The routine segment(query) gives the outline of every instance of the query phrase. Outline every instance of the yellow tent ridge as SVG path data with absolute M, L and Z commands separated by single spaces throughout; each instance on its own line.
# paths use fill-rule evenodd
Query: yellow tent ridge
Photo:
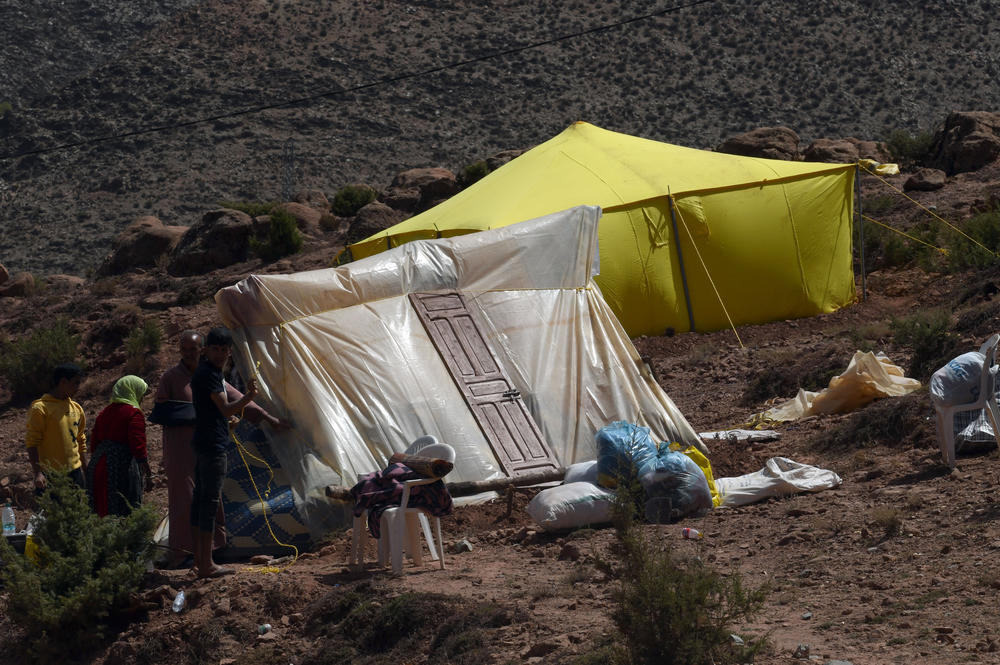
M 438 206 L 350 246 L 353 258 L 363 258 L 415 239 L 446 237 L 504 226 L 581 205 L 599 205 L 603 212 L 599 233 L 601 271 L 595 280 L 629 335 L 662 335 L 667 329 L 709 331 L 738 325 L 809 316 L 833 311 L 855 301 L 851 238 L 855 165 L 795 162 L 738 156 L 683 147 L 613 132 L 579 121 L 556 136 L 525 153 Z

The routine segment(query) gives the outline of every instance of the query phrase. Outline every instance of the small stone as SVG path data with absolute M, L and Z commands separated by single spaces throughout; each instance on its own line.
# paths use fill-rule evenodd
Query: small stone
M 272 641 L 277 639 L 276 633 L 272 631 L 268 631 L 267 633 L 261 634 L 257 636 L 257 641 Z
M 572 544 L 568 543 L 564 544 L 558 556 L 558 560 L 565 560 L 578 561 L 581 555 L 579 548 Z
M 809 620 L 813 617 L 812 613 L 807 611 L 800 616 L 804 620 Z
M 800 659 L 808 659 L 809 657 L 810 649 L 809 645 L 803 644 L 798 644 L 793 654 L 793 658 Z
M 522 658 L 527 659 L 527 658 L 542 657 L 546 656 L 559 649 L 559 644 L 552 642 L 540 642 L 535 644 L 522 654 Z
M 452 552 L 457 554 L 462 553 L 469 552 L 473 551 L 473 546 L 471 542 L 467 539 L 462 539 L 452 544 L 451 549 Z
M 250 558 L 250 563 L 256 565 L 265 565 L 270 563 L 273 561 L 273 557 L 269 555 L 262 555 L 255 555 Z
M 229 597 L 223 597 L 215 603 L 214 610 L 215 616 L 224 616 L 230 614 L 232 610 Z

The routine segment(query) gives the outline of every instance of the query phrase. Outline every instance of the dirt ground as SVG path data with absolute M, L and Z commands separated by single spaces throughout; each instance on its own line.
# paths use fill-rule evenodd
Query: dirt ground
M 999 662 L 997 593 L 1000 588 L 1000 460 L 995 450 L 962 456 L 952 472 L 939 461 L 930 400 L 925 389 L 909 396 L 877 402 L 856 413 L 809 418 L 779 427 L 780 439 L 758 444 L 708 443 L 716 476 L 735 476 L 759 470 L 769 457 L 782 456 L 835 471 L 844 481 L 835 489 L 774 499 L 739 508 L 724 508 L 679 524 L 643 527 L 651 538 L 678 553 L 696 555 L 723 572 L 738 571 L 747 583 L 771 588 L 764 608 L 752 623 L 733 627 L 734 632 L 769 635 L 772 647 L 755 661 L 764 664 L 793 662 L 796 653 L 815 662 L 848 661 L 856 665 L 924 662 L 945 664 Z M 197 582 L 187 570 L 151 572 L 142 595 L 149 611 L 93 654 L 82 654 L 81 662 L 109 665 L 158 662 L 238 664 L 264 662 L 304 664 L 326 662 L 317 652 L 325 608 L 343 595 L 359 589 L 382 599 L 408 590 L 440 594 L 467 602 L 490 601 L 508 612 L 506 623 L 490 629 L 489 652 L 495 662 L 573 662 L 614 631 L 610 618 L 616 583 L 595 564 L 614 557 L 614 530 L 607 528 L 564 534 L 542 534 L 523 510 L 531 492 L 515 493 L 510 514 L 506 500 L 460 509 L 442 521 L 447 546 L 466 539 L 472 551 L 448 552 L 445 571 L 430 562 L 395 579 L 377 568 L 348 570 L 350 533 L 333 534 L 318 550 L 276 564 L 282 572 L 270 573 L 246 562 L 233 577 Z M 937 303 L 948 307 L 977 275 L 946 277 L 913 269 L 869 274 L 867 300 L 832 314 L 727 331 L 635 339 L 638 350 L 648 358 L 661 384 L 698 432 L 740 427 L 773 399 L 792 397 L 794 391 L 751 399 L 744 397 L 758 376 L 779 365 L 845 368 L 859 340 L 866 340 L 904 368 L 909 358 L 880 333 L 892 318 Z M 88 375 L 79 397 L 92 424 L 125 360 L 120 351 L 100 351 L 102 339 L 87 335 L 113 319 L 122 305 L 135 304 L 161 288 L 156 271 L 117 278 L 111 292 L 85 284 L 68 296 L 50 293 L 5 302 L 0 321 L 8 332 L 16 321 L 25 329 L 55 316 L 68 316 L 88 340 Z M 26 405 L 0 389 L 0 492 L 12 494 L 22 528 L 33 505 L 23 436 Z M 187 327 L 205 329 L 216 323 L 213 304 L 207 299 L 196 305 L 156 312 L 168 338 L 146 373 L 152 384 L 173 361 L 176 333 Z M 335 240 L 272 266 L 240 265 L 201 280 L 205 294 L 252 271 L 284 272 L 323 266 L 335 250 Z M 147 500 L 166 511 L 158 426 L 149 426 L 149 449 L 157 480 Z M 0 618 L 0 650 L 18 655 L 18 632 L 6 615 Z M 179 588 L 189 594 L 189 608 L 179 615 L 170 611 L 170 600 Z M 408 654 L 406 662 L 428 662 L 430 645 L 422 644 Z M 680 527 L 693 527 L 705 534 L 702 540 L 683 540 Z M 860 424 L 885 425 L 889 434 L 867 434 Z M 983 339 L 967 333 L 961 340 L 971 350 Z M 1000 330 L 995 314 L 983 325 Z M 256 629 L 267 622 L 273 628 L 262 636 Z

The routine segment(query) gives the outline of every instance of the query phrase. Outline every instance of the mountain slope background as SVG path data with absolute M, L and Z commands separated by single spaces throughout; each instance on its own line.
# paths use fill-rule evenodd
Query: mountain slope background
M 785 125 L 797 131 L 804 142 L 823 137 L 885 138 L 892 129 L 928 132 L 950 111 L 1000 108 L 1000 32 L 991 29 L 992 2 L 843 1 L 826 3 L 726 0 L 680 3 L 507 0 L 499 2 L 388 1 L 311 3 L 274 0 L 160 0 L 151 3 L 66 0 L 56 8 L 5 1 L 0 7 L 0 103 L 6 111 L 0 121 L 0 259 L 11 270 L 86 275 L 103 259 L 111 239 L 133 219 L 152 213 L 168 224 L 190 225 L 221 200 L 272 200 L 305 188 L 332 194 L 342 185 L 361 181 L 382 189 L 401 169 L 439 165 L 453 170 L 505 149 L 530 148 L 580 119 L 617 131 L 699 148 L 712 147 L 728 136 L 761 126 Z

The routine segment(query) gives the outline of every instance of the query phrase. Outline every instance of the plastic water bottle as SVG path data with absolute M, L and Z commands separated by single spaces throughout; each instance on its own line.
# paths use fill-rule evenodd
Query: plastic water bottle
M 185 603 L 185 593 L 183 590 L 179 590 L 175 598 L 172 605 L 172 610 L 176 613 L 180 613 L 184 609 Z
M 2 510 L 2 529 L 4 536 L 12 536 L 15 532 L 15 517 L 14 512 L 9 501 L 8 501 Z
M 681 529 L 681 534 L 684 539 L 700 539 L 704 536 L 701 532 L 693 528 L 685 527 Z

